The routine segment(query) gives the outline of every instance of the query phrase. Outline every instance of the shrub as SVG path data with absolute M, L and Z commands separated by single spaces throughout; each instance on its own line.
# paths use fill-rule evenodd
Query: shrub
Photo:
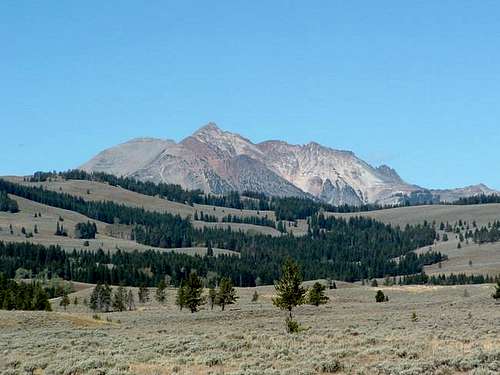
M 335 373 L 341 371 L 343 368 L 342 364 L 337 360 L 333 360 L 325 361 L 316 366 L 316 370 L 321 373 Z
M 497 285 L 495 287 L 495 291 L 492 296 L 495 300 L 499 300 L 500 298 L 500 279 L 497 283 Z
M 290 333 L 299 333 L 301 330 L 299 323 L 291 318 L 287 317 L 285 322 L 286 324 L 287 332 Z
M 386 297 L 382 291 L 380 290 L 378 290 L 375 297 L 377 303 L 385 302 L 386 301 Z
M 411 319 L 411 321 L 416 322 L 418 319 L 416 312 L 412 312 Z
M 259 298 L 259 295 L 257 291 L 253 291 L 255 292 L 253 293 L 251 301 L 253 302 L 257 302 Z

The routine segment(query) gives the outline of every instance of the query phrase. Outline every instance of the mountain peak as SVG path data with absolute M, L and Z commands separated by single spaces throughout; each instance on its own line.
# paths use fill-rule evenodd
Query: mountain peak
M 223 131 L 219 128 L 215 122 L 210 122 L 208 123 L 197 130 L 193 135 L 211 133 L 222 133 Z

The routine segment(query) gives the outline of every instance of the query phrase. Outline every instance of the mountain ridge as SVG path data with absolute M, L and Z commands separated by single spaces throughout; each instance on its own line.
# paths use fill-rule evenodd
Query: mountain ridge
M 281 140 L 271 140 L 255 143 L 241 135 L 220 129 L 215 123 L 209 123 L 177 143 L 172 140 L 146 137 L 136 138 L 103 151 L 79 168 L 90 172 L 97 171 L 136 178 L 145 181 L 174 183 L 188 189 L 199 189 L 207 193 L 222 194 L 232 191 L 251 190 L 277 196 L 311 197 L 335 205 L 353 205 L 372 204 L 391 205 L 406 202 L 415 203 L 449 201 L 473 195 L 497 193 L 483 184 L 454 189 L 428 189 L 405 182 L 394 169 L 386 165 L 374 167 L 356 156 L 352 151 L 335 149 L 312 141 L 304 145 L 290 144 Z

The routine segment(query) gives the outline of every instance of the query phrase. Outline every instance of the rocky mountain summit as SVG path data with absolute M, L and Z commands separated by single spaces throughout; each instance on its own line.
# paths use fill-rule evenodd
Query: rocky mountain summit
M 138 138 L 101 152 L 80 168 L 87 171 L 97 171 L 136 178 L 145 181 L 162 182 L 178 184 L 188 189 L 199 189 L 207 193 L 222 194 L 231 191 L 250 190 L 276 196 L 312 197 L 336 205 L 344 204 L 357 205 L 369 203 L 395 204 L 409 199 L 412 203 L 445 200 L 454 200 L 460 197 L 495 192 L 483 185 L 451 190 L 429 190 L 404 182 L 393 168 L 383 165 L 375 168 L 357 157 L 352 152 L 332 149 L 313 142 L 303 145 L 292 145 L 282 141 L 267 141 L 255 144 L 240 135 L 222 130 L 212 122 L 178 143 L 168 140 L 149 138 Z

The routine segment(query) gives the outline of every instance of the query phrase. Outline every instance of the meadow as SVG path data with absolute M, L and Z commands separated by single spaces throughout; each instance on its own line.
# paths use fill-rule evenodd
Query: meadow
M 216 307 L 212 310 L 206 305 L 197 313 L 192 314 L 185 310 L 181 311 L 174 305 L 175 290 L 169 288 L 166 305 L 160 305 L 154 301 L 137 305 L 135 311 L 100 313 L 97 317 L 81 303 L 92 289 L 82 289 L 70 296 L 79 298 L 79 305 L 70 305 L 66 312 L 59 306 L 57 299 L 52 301 L 54 312 L 40 312 L 0 311 L 0 373 L 5 374 L 228 374 L 382 374 L 498 374 L 500 370 L 500 307 L 491 297 L 493 285 L 447 286 L 400 286 L 376 288 L 337 282 L 338 289 L 328 290 L 329 303 L 319 307 L 303 305 L 293 313 L 304 329 L 298 334 L 286 334 L 284 322 L 286 313 L 275 308 L 271 300 L 275 292 L 272 286 L 238 289 L 239 301 L 222 312 Z M 376 303 L 374 296 L 380 288 L 389 298 L 388 302 Z M 250 302 L 255 290 L 259 295 L 258 302 Z

